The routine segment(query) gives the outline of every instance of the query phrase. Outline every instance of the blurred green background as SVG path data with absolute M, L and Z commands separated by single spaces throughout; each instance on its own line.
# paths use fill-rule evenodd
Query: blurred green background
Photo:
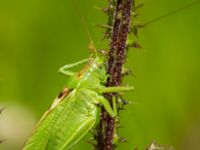
M 86 32 L 81 22 L 76 9 L 72 0 L 0 0 L 0 107 L 6 106 L 6 110 L 0 115 L 0 138 L 7 140 L 0 146 L 0 150 L 19 150 L 23 143 L 34 127 L 34 125 L 51 103 L 57 94 L 62 88 L 66 81 L 66 77 L 58 75 L 57 71 L 60 66 L 88 57 L 88 51 L 87 47 L 89 42 Z M 120 130 L 120 135 L 126 138 L 128 142 L 120 145 L 118 150 L 133 150 L 136 146 L 141 150 L 155 139 L 159 143 L 172 145 L 178 150 L 200 150 L 200 51 L 199 39 L 200 32 L 200 4 L 187 10 L 150 25 L 145 28 L 140 30 L 139 40 L 144 49 L 136 50 L 131 50 L 128 55 L 127 66 L 134 71 L 135 77 L 127 77 L 125 81 L 136 86 L 135 92 L 126 95 L 125 98 L 135 103 L 126 107 L 126 110 L 121 113 L 121 123 L 123 127 Z M 94 6 L 106 6 L 107 1 L 87 0 L 82 1 L 78 0 L 79 4 L 90 30 L 97 47 L 100 49 L 108 49 L 108 43 L 102 42 L 103 30 L 96 28 L 93 24 L 106 24 L 106 16 L 98 10 L 93 9 Z M 143 0 L 138 3 L 145 3 L 145 6 L 139 10 L 140 15 L 139 20 L 145 22 L 192 2 L 194 0 L 170 0 L 166 1 L 156 0 Z M 85 137 L 75 148 L 76 150 L 93 149 L 87 143 Z

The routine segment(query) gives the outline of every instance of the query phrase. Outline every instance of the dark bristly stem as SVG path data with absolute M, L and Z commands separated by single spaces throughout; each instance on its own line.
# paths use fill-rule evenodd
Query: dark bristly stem
M 127 38 L 129 33 L 134 34 L 137 39 L 137 33 L 139 28 L 143 27 L 157 21 L 184 10 L 196 5 L 200 3 L 200 0 L 198 0 L 190 4 L 168 13 L 143 24 L 135 24 L 134 19 L 131 23 L 131 15 L 133 10 L 133 19 L 136 18 L 137 16 L 136 10 L 144 5 L 142 4 L 135 6 L 135 0 L 108 0 L 109 7 L 103 11 L 108 15 L 108 19 L 107 26 L 100 26 L 106 28 L 105 37 L 107 40 L 111 41 L 108 55 L 107 70 L 108 77 L 106 85 L 108 87 L 117 86 L 121 86 L 122 76 L 122 67 L 125 61 L 126 55 L 126 50 L 130 47 L 138 48 L 141 46 L 137 42 L 137 40 L 132 43 L 126 45 Z M 102 107 L 101 117 L 100 122 L 95 133 L 95 140 L 97 141 L 96 150 L 113 150 L 117 147 L 113 143 L 113 139 L 115 132 L 116 128 L 119 123 L 119 118 L 111 118 Z M 109 100 L 111 106 L 113 98 L 118 98 L 118 93 L 112 93 L 103 95 Z M 118 107 L 118 112 L 120 110 Z
M 114 19 L 111 41 L 108 60 L 107 67 L 107 73 L 109 76 L 106 86 L 108 87 L 113 86 L 120 86 L 122 79 L 122 67 L 125 61 L 126 51 L 126 42 L 129 32 L 131 16 L 132 2 L 134 0 L 117 0 Z M 98 129 L 97 144 L 97 150 L 111 150 L 115 149 L 114 145 L 113 144 L 113 139 L 116 126 L 116 120 L 115 118 L 111 118 L 105 111 L 106 110 L 102 110 L 101 119 L 100 124 Z M 112 106 L 112 101 L 113 97 L 117 97 L 117 93 L 113 93 L 109 94 L 105 94 L 105 96 L 109 101 Z

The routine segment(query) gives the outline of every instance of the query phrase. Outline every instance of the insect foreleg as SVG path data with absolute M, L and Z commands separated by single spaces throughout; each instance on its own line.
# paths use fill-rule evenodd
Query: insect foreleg
M 72 64 L 68 64 L 64 66 L 59 69 L 59 73 L 63 74 L 64 75 L 71 76 L 75 75 L 75 72 L 68 70 L 70 69 L 77 66 L 82 64 L 88 62 L 89 59 L 86 59 L 82 60 Z
M 98 92 L 101 93 L 115 93 L 120 92 L 131 91 L 135 89 L 136 88 L 132 86 L 128 87 L 130 86 L 119 86 L 117 87 L 104 87 L 100 88 Z

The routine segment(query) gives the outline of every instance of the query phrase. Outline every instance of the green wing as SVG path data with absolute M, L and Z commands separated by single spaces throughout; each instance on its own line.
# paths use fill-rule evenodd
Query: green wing
M 85 96 L 80 92 L 76 90 L 73 90 L 67 97 L 54 108 L 49 112 L 49 110 L 43 118 L 39 123 L 35 131 L 31 137 L 30 137 L 25 146 L 22 150 L 66 150 L 70 148 L 80 140 L 94 125 L 96 121 L 96 119 L 97 109 L 95 105 L 91 104 Z
M 62 102 L 63 103 L 58 104 L 57 107 L 54 108 L 49 110 L 46 112 L 45 113 L 42 118 L 39 122 L 35 130 L 31 136 L 26 143 L 23 149 L 24 150 L 46 150 L 46 148 L 48 141 L 51 136 L 51 133 L 55 125 L 55 124 L 59 117 L 65 109 L 69 109 L 67 110 L 73 109 L 69 106 L 73 105 L 74 101 L 73 102 L 70 98 L 75 94 L 73 90 Z M 51 105 L 54 105 L 55 101 L 54 103 Z M 54 100 L 57 101 L 57 100 L 58 99 Z

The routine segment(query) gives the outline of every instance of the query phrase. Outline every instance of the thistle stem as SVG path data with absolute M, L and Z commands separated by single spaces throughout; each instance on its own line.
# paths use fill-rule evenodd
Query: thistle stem
M 114 15 L 114 21 L 110 46 L 108 63 L 107 64 L 107 73 L 109 77 L 106 84 L 107 87 L 120 86 L 122 79 L 122 67 L 125 62 L 126 50 L 126 43 L 130 27 L 131 16 L 131 12 L 133 0 L 117 0 L 116 5 L 116 7 Z M 99 150 L 113 150 L 116 148 L 113 144 L 113 138 L 115 133 L 116 125 L 116 119 L 109 116 L 104 109 L 102 111 L 100 124 L 98 129 L 97 138 L 98 141 L 96 149 Z M 105 96 L 109 101 L 112 106 L 112 98 L 117 95 L 114 93 L 107 94 L 109 93 L 105 94 Z

